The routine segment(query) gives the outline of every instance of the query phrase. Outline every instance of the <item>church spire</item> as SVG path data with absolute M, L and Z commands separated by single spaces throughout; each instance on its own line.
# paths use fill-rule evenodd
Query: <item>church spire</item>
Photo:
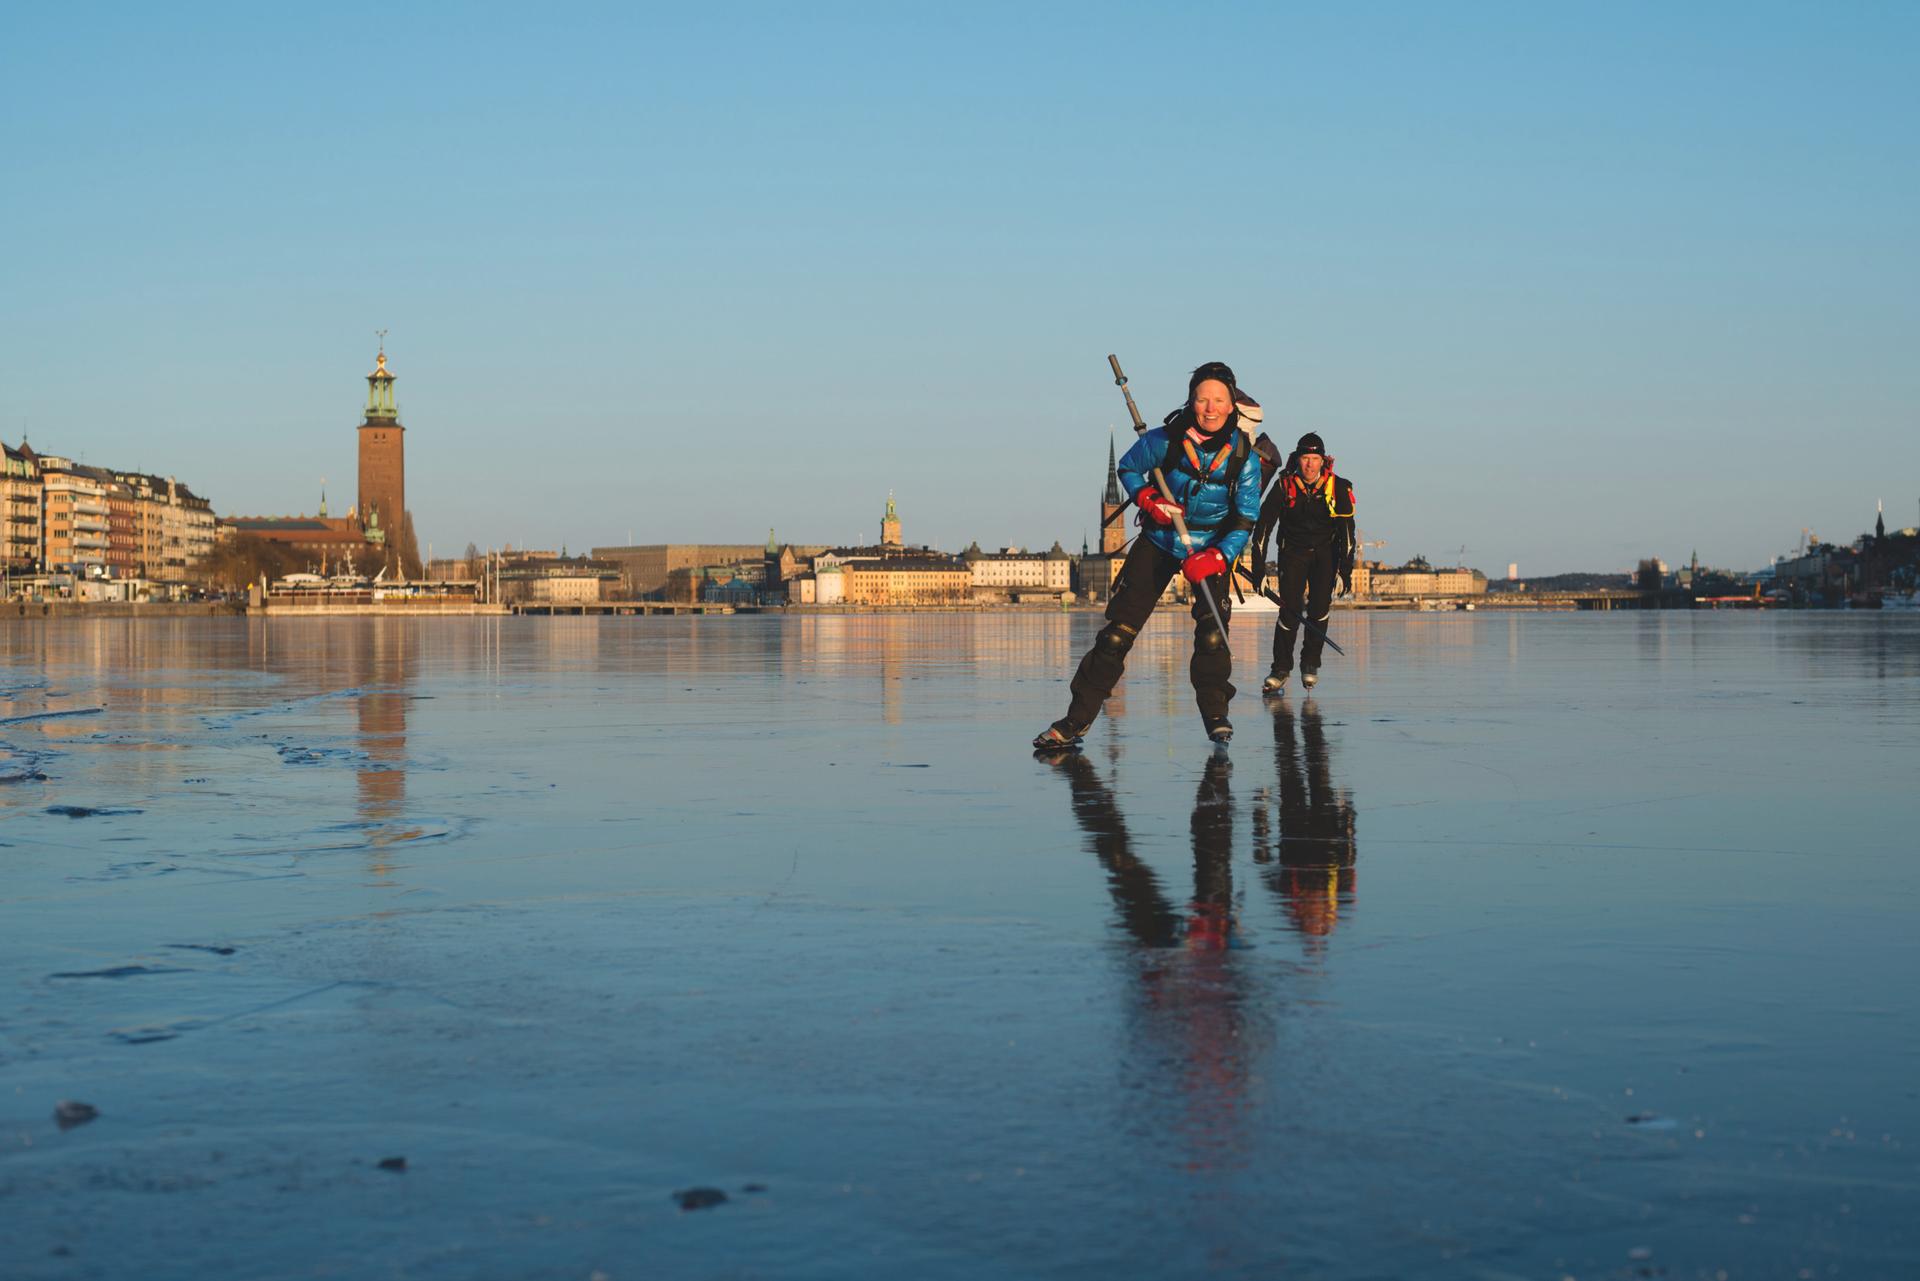
M 1102 499 L 1103 503 L 1118 506 L 1126 501 L 1117 478 L 1117 468 L 1113 436 L 1110 429 L 1109 460 L 1106 484 Z

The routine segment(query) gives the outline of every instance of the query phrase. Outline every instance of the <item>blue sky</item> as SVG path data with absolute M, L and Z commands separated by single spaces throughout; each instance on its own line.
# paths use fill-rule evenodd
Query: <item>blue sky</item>
M 323 475 L 336 509 L 354 496 L 354 434 L 378 328 L 385 328 L 408 437 L 409 499 L 423 542 L 587 546 L 628 541 L 871 540 L 890 489 L 914 543 L 1076 544 L 1092 525 L 1110 426 L 1127 427 L 1104 357 L 1119 352 L 1151 419 L 1175 404 L 1195 363 L 1225 358 L 1265 405 L 1276 438 L 1316 429 L 1357 484 L 1363 526 L 1382 552 L 1535 572 L 1626 567 L 1643 554 L 1754 567 L 1800 535 L 1852 538 L 1884 497 L 1893 524 L 1914 524 L 1919 493 L 1920 171 L 1919 7 L 1901 4 L 943 6 L 932 16 L 893 6 L 187 5 L 9 6 L 0 22 L 0 435 L 95 462 L 180 475 L 227 513 L 312 511 Z

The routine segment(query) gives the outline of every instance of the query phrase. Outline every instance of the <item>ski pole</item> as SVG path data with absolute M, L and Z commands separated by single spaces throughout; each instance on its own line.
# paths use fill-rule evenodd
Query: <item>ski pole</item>
M 1326 630 L 1301 613 L 1298 616 L 1298 620 L 1318 635 L 1326 645 L 1345 657 L 1347 652 L 1333 640 Z M 1278 606 L 1284 608 L 1283 601 L 1273 589 L 1262 586 L 1256 586 L 1256 592 Z
M 1109 359 L 1116 383 L 1122 391 L 1137 436 L 1142 436 L 1148 430 L 1128 387 L 1128 383 L 1116 355 L 1110 354 Z M 1206 579 L 1200 579 L 1195 582 L 1216 624 L 1224 641 L 1227 635 L 1227 629 Z M 1173 515 L 1173 522 L 1177 533 L 1190 555 L 1193 551 L 1193 541 L 1181 513 L 1177 509 Z M 1160 467 L 1156 466 L 1150 472 L 1151 479 L 1169 504 L 1177 504 Z

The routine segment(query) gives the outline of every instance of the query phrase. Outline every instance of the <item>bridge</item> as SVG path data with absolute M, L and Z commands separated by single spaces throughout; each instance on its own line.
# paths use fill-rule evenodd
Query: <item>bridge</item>
M 518 603 L 509 607 L 513 614 L 531 616 L 562 616 L 731 615 L 763 612 L 763 606 L 714 603 L 687 603 L 652 601 L 586 601 L 582 602 L 533 602 Z

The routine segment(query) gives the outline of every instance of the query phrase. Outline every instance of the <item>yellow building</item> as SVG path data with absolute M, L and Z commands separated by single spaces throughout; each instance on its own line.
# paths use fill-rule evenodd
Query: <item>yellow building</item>
M 616 598 L 620 593 L 624 575 L 618 566 L 586 557 L 562 557 L 528 559 L 507 565 L 499 571 L 500 597 L 504 603 L 551 604 L 589 603 Z
M 1404 566 L 1388 569 L 1375 564 L 1367 566 L 1365 581 L 1356 572 L 1354 585 L 1357 596 L 1370 596 L 1375 599 L 1400 599 L 1476 595 L 1486 594 L 1488 580 L 1479 571 L 1463 567 L 1435 568 L 1422 559 L 1417 558 Z
M 973 576 L 964 562 L 941 554 L 916 555 L 909 553 L 872 560 L 847 561 L 840 567 L 845 575 L 845 598 L 849 604 L 884 606 L 950 606 L 970 604 L 973 596 Z
M 107 569 L 108 521 L 107 485 L 63 456 L 43 455 L 39 457 L 43 490 L 44 515 L 41 560 L 48 572 L 71 573 L 78 577 L 104 577 Z
M 164 583 L 185 583 L 193 580 L 194 566 L 212 550 L 215 538 L 215 520 L 210 501 L 200 497 L 174 479 L 133 472 L 115 472 L 114 481 L 130 490 L 134 500 L 132 533 L 136 549 L 135 562 L 138 576 Z

